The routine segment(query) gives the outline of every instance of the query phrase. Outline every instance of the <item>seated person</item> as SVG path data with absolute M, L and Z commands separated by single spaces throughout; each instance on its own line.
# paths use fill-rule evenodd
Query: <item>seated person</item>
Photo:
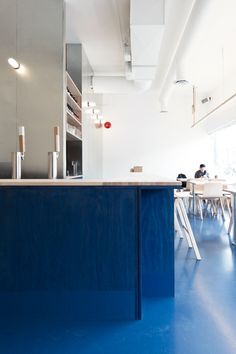
M 206 170 L 206 166 L 204 164 L 200 164 L 200 168 L 199 170 L 195 172 L 195 176 L 193 177 L 198 178 L 200 178 L 207 177 L 208 179 L 209 175 Z

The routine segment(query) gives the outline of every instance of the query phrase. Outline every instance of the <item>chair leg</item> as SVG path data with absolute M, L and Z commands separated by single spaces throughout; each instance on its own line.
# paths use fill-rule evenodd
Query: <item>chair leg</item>
M 200 198 L 197 197 L 196 199 L 199 209 L 200 217 L 202 221 L 203 219 L 202 207 Z
M 219 201 L 220 201 L 220 205 L 222 213 L 222 218 L 224 222 L 225 220 L 225 213 L 223 205 L 222 198 L 220 198 Z
M 228 197 L 225 198 L 226 202 L 226 205 L 229 216 L 231 219 L 231 210 L 229 201 Z
M 192 199 L 190 196 L 189 201 L 188 207 L 188 211 L 189 213 L 192 209 Z
M 214 214 L 214 205 L 213 201 L 210 200 L 209 202 L 210 204 L 210 209 L 211 215 L 213 218 Z
M 178 234 L 181 239 L 183 239 L 183 235 L 179 222 L 177 215 L 176 202 L 175 200 L 174 213 L 174 220 L 175 230 Z
M 180 227 L 179 222 L 176 215 L 174 216 L 175 220 L 175 230 L 178 234 L 181 239 L 183 239 L 183 235 Z
M 214 200 L 212 201 L 213 209 L 213 215 L 217 216 L 217 208 L 216 201 Z
M 231 231 L 233 224 L 233 216 L 231 213 L 230 221 L 228 229 L 228 234 L 232 233 L 231 232 Z
M 183 201 L 180 198 L 179 203 L 179 205 L 182 213 L 183 219 L 184 217 L 185 224 L 187 228 L 193 249 L 194 249 L 195 255 L 197 260 L 201 260 L 201 258 L 199 250 L 193 233 L 192 230 L 189 220 L 187 215 L 186 210 L 184 207 Z
M 192 245 L 191 240 L 189 236 L 185 222 L 180 206 L 180 200 L 182 199 L 178 198 L 175 200 L 177 201 L 176 205 L 176 209 L 180 218 L 181 224 L 183 228 L 184 232 L 184 234 L 186 238 L 188 245 L 189 248 L 192 248 Z

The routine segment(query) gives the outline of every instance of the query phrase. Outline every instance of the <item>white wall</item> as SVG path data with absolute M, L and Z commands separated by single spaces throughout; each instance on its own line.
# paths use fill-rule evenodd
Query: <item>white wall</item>
M 85 179 L 102 178 L 102 167 L 103 163 L 102 158 L 102 129 L 97 129 L 94 124 L 93 120 L 87 115 L 83 113 L 83 176 Z
M 102 160 L 102 129 L 96 128 L 94 124 L 94 120 L 91 119 L 90 114 L 86 114 L 86 108 L 83 111 L 83 177 L 88 179 L 95 178 L 102 178 L 103 171 L 102 170 L 103 161 Z M 93 94 L 83 93 L 83 101 L 96 101 L 97 107 L 101 109 L 102 105 L 102 95 L 97 95 Z
M 86 114 L 86 109 L 84 109 L 82 117 L 83 125 L 82 123 L 83 135 L 83 176 L 85 179 L 102 178 L 102 129 L 97 129 L 94 124 L 94 121 L 90 117 L 90 115 Z M 97 95 L 93 93 L 93 90 L 91 90 L 91 75 L 93 75 L 93 72 L 85 52 L 83 49 L 82 54 L 83 74 L 82 79 L 83 97 L 83 101 L 96 101 L 97 107 L 101 109 L 102 105 L 102 95 Z
M 183 99 L 182 95 L 179 97 L 173 95 L 170 101 L 169 113 L 165 114 L 159 114 L 160 109 L 157 94 L 151 93 L 146 94 L 128 95 L 103 95 L 103 111 L 105 119 L 111 121 L 112 125 L 111 129 L 103 129 L 103 178 L 110 178 L 128 175 L 130 168 L 134 165 L 143 165 L 145 174 L 155 174 L 166 177 L 175 178 L 178 173 L 184 173 L 189 177 L 193 176 L 200 163 L 205 163 L 208 167 L 210 174 L 213 169 L 213 146 L 211 138 L 207 134 L 204 125 L 199 125 L 199 127 L 191 128 L 192 119 L 191 114 L 191 102 L 190 98 Z

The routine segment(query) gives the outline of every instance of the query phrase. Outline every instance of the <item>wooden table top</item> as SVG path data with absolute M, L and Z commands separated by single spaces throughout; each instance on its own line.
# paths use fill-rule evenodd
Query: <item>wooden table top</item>
M 0 186 L 171 186 L 176 187 L 181 186 L 181 182 L 169 179 L 158 177 L 135 177 L 129 177 L 113 179 L 52 179 L 0 179 Z

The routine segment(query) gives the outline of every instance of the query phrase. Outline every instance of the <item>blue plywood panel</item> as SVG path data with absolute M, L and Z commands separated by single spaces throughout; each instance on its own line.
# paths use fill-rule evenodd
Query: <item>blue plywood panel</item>
M 55 187 L 0 187 L 0 212 L 1 218 L 0 239 L 0 309 L 15 313 L 50 313 L 65 316 L 73 316 L 79 319 L 133 319 L 141 318 L 142 308 L 142 295 L 155 296 L 173 296 L 174 290 L 173 188 L 105 187 Z
M 155 190 L 145 189 L 141 190 L 141 221 L 142 255 L 142 296 L 174 296 L 174 229 L 173 220 L 174 216 L 173 205 L 173 189 L 156 189 Z
M 20 292 L 22 296 L 21 306 L 30 295 L 34 296 L 28 304 L 33 303 L 35 311 L 45 305 L 48 310 L 55 308 L 63 310 L 67 301 L 80 318 L 125 318 L 134 319 L 137 315 L 137 298 L 136 294 L 138 278 L 137 273 L 138 266 L 137 247 L 137 192 L 136 188 L 72 187 L 33 187 L 0 188 L 0 215 L 2 215 L 0 245 L 0 292 Z

